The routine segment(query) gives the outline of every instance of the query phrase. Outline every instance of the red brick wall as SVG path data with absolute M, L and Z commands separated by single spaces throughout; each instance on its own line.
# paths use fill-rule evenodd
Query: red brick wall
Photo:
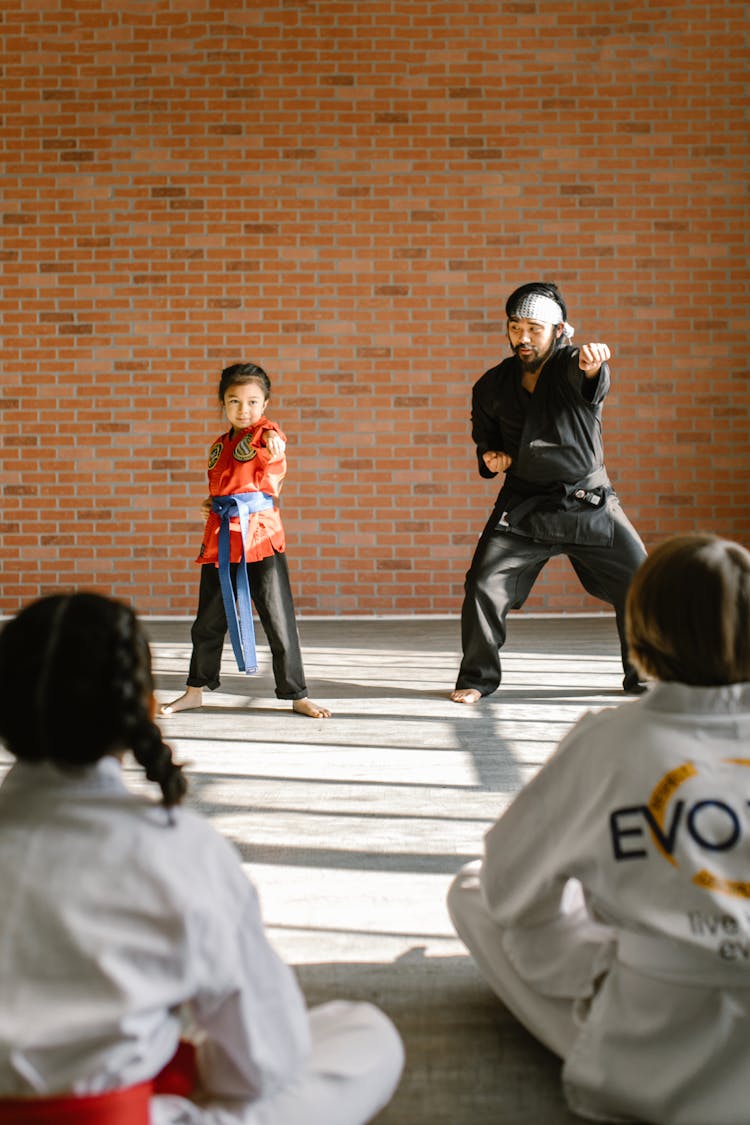
M 496 489 L 477 477 L 467 424 L 471 383 L 505 352 L 503 302 L 513 286 L 536 277 L 557 280 L 580 340 L 603 339 L 613 348 L 614 386 L 605 413 L 606 460 L 625 505 L 648 545 L 677 530 L 711 528 L 747 542 L 750 536 L 748 417 L 747 8 L 740 0 L 260 0 L 27 0 L 2 5 L 2 390 L 2 612 L 60 584 L 108 589 L 148 613 L 191 614 L 195 604 L 205 453 L 221 426 L 214 394 L 221 366 L 242 358 L 263 363 L 275 381 L 272 412 L 291 436 L 284 508 L 298 606 L 304 614 L 457 612 L 463 575 Z M 528 605 L 535 610 L 604 608 L 583 596 L 566 562 L 550 565 Z

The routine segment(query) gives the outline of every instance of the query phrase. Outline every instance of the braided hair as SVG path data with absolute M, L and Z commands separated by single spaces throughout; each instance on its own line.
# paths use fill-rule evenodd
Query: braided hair
M 179 803 L 187 789 L 187 781 L 150 714 L 153 683 L 149 645 L 134 612 L 124 604 L 94 593 L 75 593 L 47 596 L 25 607 L 0 633 L 0 736 L 16 758 L 30 762 L 49 761 L 61 768 L 77 769 L 94 763 L 106 755 L 130 749 L 148 777 L 160 786 L 164 806 L 171 807 Z

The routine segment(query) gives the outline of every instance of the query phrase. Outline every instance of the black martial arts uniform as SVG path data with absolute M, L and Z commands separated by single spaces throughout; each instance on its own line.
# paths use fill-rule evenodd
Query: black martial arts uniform
M 515 355 L 487 371 L 474 386 L 472 400 L 472 436 L 476 445 L 480 476 L 495 477 L 481 458 L 486 451 L 503 451 L 514 459 L 466 575 L 462 620 L 463 659 L 455 688 L 477 690 L 486 696 L 496 690 L 502 678 L 499 651 L 505 641 L 507 612 L 522 606 L 543 566 L 553 555 L 567 555 L 586 592 L 613 605 L 620 639 L 626 690 L 637 689 L 638 676 L 628 659 L 624 625 L 624 606 L 629 583 L 646 554 L 642 542 L 622 510 L 604 467 L 601 427 L 602 405 L 610 386 L 609 368 L 605 362 L 596 376 L 588 380 L 578 366 L 579 349 L 563 345 L 544 364 L 532 394 L 522 386 L 523 367 Z

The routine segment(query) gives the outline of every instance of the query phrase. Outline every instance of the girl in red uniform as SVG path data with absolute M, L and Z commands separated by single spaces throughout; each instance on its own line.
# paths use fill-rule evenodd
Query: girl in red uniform
M 264 415 L 270 393 L 270 381 L 264 370 L 253 363 L 238 363 L 224 369 L 217 393 L 231 427 L 211 445 L 208 462 L 209 496 L 201 506 L 206 522 L 198 563 L 202 563 L 198 610 L 191 632 L 193 648 L 185 693 L 160 709 L 166 715 L 201 706 L 203 688 L 218 688 L 221 657 L 227 626 L 227 595 L 222 594 L 219 567 L 221 521 L 229 525 L 229 570 L 234 591 L 244 550 L 251 595 L 270 647 L 277 698 L 292 700 L 293 711 L 313 718 L 329 718 L 330 711 L 308 699 L 285 552 L 285 535 L 276 503 L 286 471 L 285 438 L 278 426 Z M 225 500 L 230 500 L 231 514 L 221 508 Z M 242 501 L 246 501 L 249 511 L 241 514 Z M 240 514 L 247 523 L 243 537 Z

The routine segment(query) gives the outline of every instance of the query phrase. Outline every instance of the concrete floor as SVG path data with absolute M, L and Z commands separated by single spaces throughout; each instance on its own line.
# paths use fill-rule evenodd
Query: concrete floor
M 399 1027 L 407 1047 L 407 1069 L 394 1101 L 376 1120 L 383 1125 L 559 1125 L 577 1120 L 566 1110 L 559 1088 L 559 1062 L 525 1033 L 487 989 L 451 928 L 444 897 L 454 872 L 480 853 L 483 833 L 519 787 L 533 775 L 582 711 L 623 702 L 618 643 L 612 617 L 545 619 L 511 618 L 501 691 L 472 708 L 448 700 L 460 657 L 458 622 L 445 620 L 303 621 L 300 626 L 310 696 L 333 709 L 334 718 L 320 722 L 298 716 L 274 697 L 268 650 L 260 637 L 260 670 L 253 678 L 237 675 L 229 648 L 225 649 L 222 686 L 199 712 L 186 712 L 163 720 L 164 735 L 190 767 L 193 801 L 236 845 L 260 893 L 267 927 L 280 954 L 294 965 L 310 1005 L 338 996 L 369 999 L 386 1009 Z M 148 621 L 160 701 L 180 693 L 189 659 L 189 623 Z

